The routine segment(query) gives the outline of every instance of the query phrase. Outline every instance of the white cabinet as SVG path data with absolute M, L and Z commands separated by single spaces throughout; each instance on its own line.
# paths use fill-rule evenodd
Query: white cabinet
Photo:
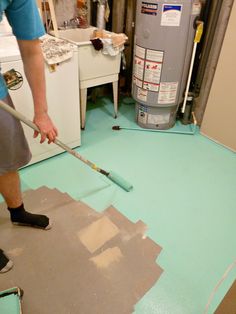
M 47 65 L 45 71 L 46 75 L 47 93 L 47 97 L 50 116 L 58 129 L 59 133 L 59 139 L 72 148 L 81 145 L 80 124 L 80 110 L 79 91 L 78 60 L 77 51 L 75 51 L 73 57 L 69 60 L 59 64 L 56 68 L 55 72 L 50 72 Z M 0 57 L 2 72 L 3 73 L 11 69 L 14 69 L 22 74 L 24 80 L 21 89 L 9 92 L 12 98 L 16 109 L 26 116 L 31 120 L 33 117 L 33 103 L 31 93 L 23 71 L 23 64 L 19 56 L 11 56 L 9 59 L 3 58 L 1 53 Z M 24 126 L 24 131 L 30 146 L 33 157 L 31 163 L 34 163 L 53 156 L 63 151 L 54 144 L 47 145 L 47 143 L 41 144 L 39 143 L 39 139 L 33 139 L 33 131 L 28 126 Z M 5 43 L 0 43 L 1 51 L 2 52 Z M 7 48 L 6 52 L 10 53 Z

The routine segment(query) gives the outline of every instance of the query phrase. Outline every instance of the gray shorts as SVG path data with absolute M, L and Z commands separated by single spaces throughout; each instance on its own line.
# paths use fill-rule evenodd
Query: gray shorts
M 8 172 L 15 171 L 29 162 L 32 156 L 27 142 L 25 137 L 21 123 L 16 119 L 2 109 L 0 107 L 0 176 Z M 14 107 L 12 102 L 9 96 L 2 100 L 6 102 L 11 106 Z

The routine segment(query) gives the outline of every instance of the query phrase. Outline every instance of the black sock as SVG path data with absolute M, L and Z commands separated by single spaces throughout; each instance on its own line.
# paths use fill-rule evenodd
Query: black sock
M 33 214 L 26 211 L 25 212 L 24 205 L 23 203 L 22 205 L 16 208 L 9 208 L 8 206 L 9 213 L 10 211 L 11 220 L 13 223 L 31 226 L 33 227 L 37 227 L 45 229 L 49 229 L 50 228 L 49 219 L 47 216 L 43 215 Z
M 0 273 L 2 273 L 6 272 L 11 269 L 13 265 L 12 261 L 9 260 L 9 259 L 4 253 L 2 249 L 0 249 Z

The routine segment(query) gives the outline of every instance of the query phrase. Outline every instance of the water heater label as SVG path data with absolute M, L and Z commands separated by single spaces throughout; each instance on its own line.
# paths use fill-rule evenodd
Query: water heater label
M 147 107 L 145 106 L 140 106 L 139 108 L 138 117 L 138 121 L 143 124 L 146 124 L 147 122 L 147 115 L 148 117 L 147 111 Z
M 147 49 L 146 59 L 149 60 L 159 62 L 163 62 L 164 54 L 164 52 L 163 51 L 159 51 Z
M 135 58 L 135 68 L 134 73 L 135 77 L 141 80 L 143 80 L 144 66 L 144 60 L 140 58 L 136 57 Z
M 135 85 L 142 88 L 143 84 L 143 82 L 144 81 L 140 80 L 134 76 L 133 80 L 134 84 L 137 84 Z
M 141 11 L 142 14 L 153 15 L 157 15 L 158 8 L 158 4 L 154 3 L 144 2 L 142 2 Z
M 147 91 L 158 92 L 161 78 L 161 74 L 164 57 L 164 51 L 154 50 L 150 49 L 146 49 L 136 45 L 135 48 L 134 69 L 134 73 L 133 82 L 137 86 L 142 88 L 142 89 Z
M 178 82 L 164 82 L 160 84 L 160 89 L 158 99 L 158 104 L 171 104 L 175 103 L 177 94 L 178 86 Z
M 182 5 L 170 4 L 164 4 L 162 10 L 161 26 L 180 26 L 181 17 L 182 13 Z
M 153 84 L 158 84 L 160 83 L 161 71 L 162 67 L 162 63 L 160 63 L 149 61 L 146 60 L 145 64 L 145 68 L 144 81 L 146 82 L 155 83 Z
M 144 59 L 145 57 L 145 49 L 137 45 L 135 47 L 135 55 L 140 58 Z
M 158 92 L 159 90 L 159 84 L 149 83 L 151 82 L 145 82 L 144 80 L 143 84 L 143 88 L 149 91 L 151 91 Z M 138 86 L 137 83 L 136 85 Z
M 156 124 L 154 125 L 161 124 L 165 124 L 169 123 L 170 119 L 170 113 L 163 113 L 159 115 L 156 115 L 148 114 L 147 121 L 148 124 Z
M 137 93 L 137 98 L 142 101 L 145 101 L 146 103 L 147 99 L 147 91 L 140 88 L 138 88 Z

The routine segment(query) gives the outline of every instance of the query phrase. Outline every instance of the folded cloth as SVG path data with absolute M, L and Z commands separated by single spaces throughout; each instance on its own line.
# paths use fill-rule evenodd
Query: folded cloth
M 58 39 L 58 38 L 47 35 L 44 36 L 40 38 L 41 46 L 43 54 L 45 60 L 48 64 L 49 65 L 57 64 L 69 59 L 73 56 L 73 45 L 67 41 L 66 40 Z
M 102 38 L 101 40 L 103 44 L 102 54 L 103 53 L 105 55 L 115 56 L 119 54 L 119 52 L 123 50 L 125 48 L 121 49 L 118 47 L 114 47 L 112 41 L 112 39 L 110 38 Z
M 112 38 L 112 42 L 114 47 L 123 48 L 124 48 L 124 46 L 125 42 L 129 39 L 128 38 L 125 34 L 121 33 L 119 34 L 115 34 L 113 33 L 111 37 Z

